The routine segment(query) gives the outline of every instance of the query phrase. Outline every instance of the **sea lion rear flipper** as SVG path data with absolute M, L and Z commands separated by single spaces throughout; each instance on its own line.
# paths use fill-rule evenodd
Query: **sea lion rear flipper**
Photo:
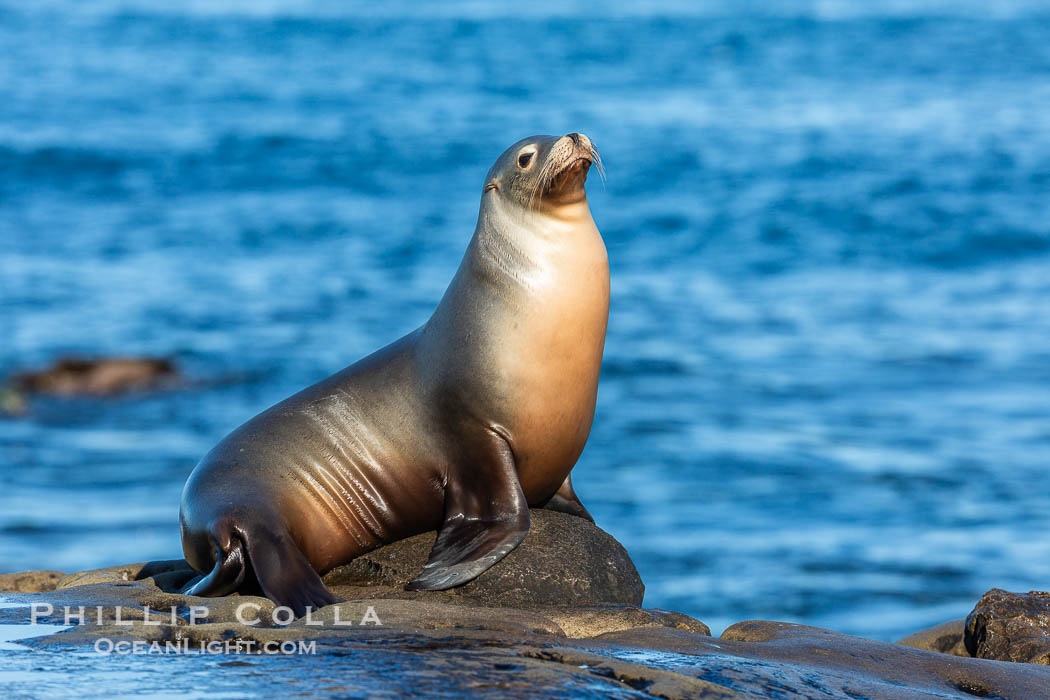
M 498 562 L 517 546 L 525 536 L 530 524 L 528 504 L 522 491 L 510 446 L 502 436 L 492 430 L 488 448 L 470 467 L 477 470 L 468 481 L 463 474 L 450 475 L 445 491 L 445 515 L 429 558 L 420 575 L 406 585 L 406 590 L 444 590 L 469 582 Z
M 317 609 L 343 601 L 330 591 L 288 534 L 277 533 L 264 526 L 255 526 L 245 538 L 250 562 L 263 593 L 278 605 L 290 608 L 298 618 L 304 616 L 308 608 Z
M 308 606 L 316 609 L 342 601 L 328 590 L 316 572 L 288 534 L 275 532 L 267 526 L 234 518 L 223 518 L 209 528 L 208 544 L 215 552 L 215 563 L 211 571 L 203 577 L 195 578 L 182 590 L 182 594 L 205 597 L 218 597 L 228 595 L 240 590 L 247 577 L 247 570 L 251 568 L 265 596 L 280 606 L 290 607 L 298 618 L 305 614 Z
M 246 570 L 244 553 L 240 541 L 235 539 L 229 539 L 226 547 L 218 547 L 218 555 L 211 571 L 203 577 L 195 577 L 182 589 L 181 594 L 204 597 L 218 597 L 228 595 L 238 589 L 244 581 Z
M 593 523 L 594 518 L 583 505 L 575 493 L 571 483 L 571 474 L 568 475 L 563 483 L 556 493 L 542 506 L 542 508 L 561 512 L 583 518 Z

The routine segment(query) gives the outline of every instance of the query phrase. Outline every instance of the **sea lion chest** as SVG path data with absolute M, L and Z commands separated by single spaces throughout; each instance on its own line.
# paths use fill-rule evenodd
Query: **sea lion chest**
M 442 369 L 446 385 L 453 384 L 482 420 L 498 425 L 509 435 L 522 487 L 530 504 L 544 501 L 560 487 L 581 454 L 593 421 L 609 307 L 609 272 L 606 248 L 592 220 L 537 236 L 525 231 L 493 236 L 480 227 L 454 280 L 428 326 L 441 331 L 430 335 L 455 343 L 440 355 L 455 359 Z

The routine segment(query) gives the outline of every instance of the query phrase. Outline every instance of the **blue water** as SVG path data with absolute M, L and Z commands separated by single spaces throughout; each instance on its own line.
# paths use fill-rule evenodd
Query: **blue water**
M 716 630 L 747 617 L 797 621 L 888 640 L 966 612 L 992 585 L 1021 591 L 1050 585 L 1050 6 L 1028 3 L 800 3 L 663 4 L 648 15 L 623 4 L 541 2 L 519 7 L 463 2 L 422 10 L 408 1 L 370 5 L 284 0 L 175 3 L 2 0 L 0 21 L 0 373 L 35 367 L 67 353 L 172 355 L 195 383 L 184 391 L 109 401 L 38 399 L 25 419 L 0 421 L 0 569 L 74 569 L 180 555 L 177 516 L 181 485 L 200 456 L 244 419 L 423 323 L 448 283 L 472 232 L 484 173 L 505 146 L 530 133 L 586 132 L 603 152 L 609 184 L 589 183 L 591 206 L 611 255 L 613 302 L 596 422 L 573 482 L 600 524 L 626 544 L 647 585 L 646 604 L 692 613 Z

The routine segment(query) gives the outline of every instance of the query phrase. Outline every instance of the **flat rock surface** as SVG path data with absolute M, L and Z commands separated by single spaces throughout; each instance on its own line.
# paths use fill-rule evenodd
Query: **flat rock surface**
M 958 656 L 963 621 L 947 623 L 891 644 L 788 623 L 752 621 L 735 624 L 716 639 L 704 623 L 679 613 L 641 607 L 644 587 L 626 552 L 613 538 L 587 521 L 559 513 L 534 510 L 529 535 L 507 558 L 466 586 L 444 592 L 408 592 L 402 587 L 422 569 L 435 535 L 431 532 L 383 547 L 327 574 L 324 581 L 345 600 L 297 620 L 265 598 L 246 594 L 204 599 L 178 593 L 197 574 L 181 559 L 138 563 L 80 572 L 39 571 L 0 575 L 0 649 L 9 696 L 34 695 L 43 688 L 89 695 L 101 686 L 109 693 L 181 693 L 343 696 L 424 694 L 433 696 L 490 695 L 704 698 L 762 697 L 867 698 L 1047 698 L 1050 668 Z M 996 640 L 1046 639 L 1038 624 L 1047 599 L 992 591 L 966 623 L 967 639 Z M 1010 657 L 1040 658 L 1033 650 Z
M 998 589 L 991 589 L 982 597 L 965 621 L 965 646 L 974 657 L 1037 664 L 1050 664 L 1050 592 L 1036 591 L 1025 593 L 1013 593 Z

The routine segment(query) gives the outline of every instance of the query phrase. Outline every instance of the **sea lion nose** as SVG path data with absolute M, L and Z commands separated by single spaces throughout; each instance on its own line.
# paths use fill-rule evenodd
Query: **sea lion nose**
M 586 153 L 591 150 L 591 145 L 590 141 L 586 135 L 577 132 L 573 132 L 565 135 L 567 138 L 571 139 L 574 145 L 574 151 Z

